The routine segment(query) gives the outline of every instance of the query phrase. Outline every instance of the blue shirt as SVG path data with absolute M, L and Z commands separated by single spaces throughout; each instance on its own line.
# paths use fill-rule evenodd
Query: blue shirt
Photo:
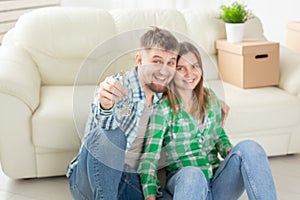
M 120 108 L 124 102 L 125 99 L 121 99 L 115 103 L 111 109 L 107 110 L 103 110 L 100 105 L 98 99 L 98 91 L 96 94 L 93 102 L 91 106 L 91 110 L 86 124 L 83 141 L 84 144 L 84 141 L 92 131 L 94 129 L 98 126 L 106 130 L 113 130 L 119 127 L 124 133 L 127 139 L 127 151 L 131 145 L 136 137 L 138 132 L 139 122 L 141 118 L 142 113 L 146 104 L 146 98 L 141 84 L 138 77 L 137 71 L 138 67 L 134 67 L 131 71 L 126 73 L 125 80 L 120 80 L 123 78 L 118 74 L 112 77 L 122 82 L 124 82 L 124 86 L 129 90 L 129 94 L 127 98 L 129 103 L 129 107 L 131 111 L 129 115 L 120 115 Z M 70 176 L 74 168 L 77 164 L 78 155 L 69 163 L 69 168 L 67 173 L 67 177 Z M 153 103 L 151 107 L 151 111 L 154 110 L 157 103 L 160 99 L 162 95 L 161 93 L 154 93 L 153 99 Z
M 127 139 L 127 149 L 129 148 L 137 135 L 139 122 L 141 117 L 142 112 L 146 103 L 146 98 L 141 84 L 137 75 L 137 67 L 134 67 L 132 71 L 126 73 L 124 82 L 125 86 L 129 91 L 128 99 L 129 103 L 129 107 L 131 111 L 129 115 L 120 115 L 120 109 L 124 103 L 125 98 L 120 100 L 116 102 L 112 108 L 108 110 L 103 110 L 100 105 L 98 101 L 98 92 L 96 93 L 87 122 L 84 135 L 87 136 L 95 127 L 99 126 L 104 129 L 109 130 L 117 129 L 118 127 L 125 132 L 124 133 Z M 152 111 L 160 99 L 162 95 L 159 93 L 154 93 L 153 102 L 151 109 Z M 122 82 L 122 78 L 119 74 L 112 76 L 116 79 Z

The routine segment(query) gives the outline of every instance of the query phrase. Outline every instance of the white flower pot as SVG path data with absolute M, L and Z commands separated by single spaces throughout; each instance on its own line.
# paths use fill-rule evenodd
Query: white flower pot
M 244 30 L 244 23 L 225 23 L 226 33 L 228 43 L 229 42 L 241 42 L 243 40 Z

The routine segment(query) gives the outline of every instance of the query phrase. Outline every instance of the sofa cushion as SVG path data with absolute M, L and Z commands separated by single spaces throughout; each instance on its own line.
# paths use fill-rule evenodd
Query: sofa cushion
M 270 87 L 247 89 L 240 88 L 228 83 L 217 81 L 211 81 L 207 84 L 215 90 L 219 97 L 225 100 L 230 106 L 230 112 L 225 127 L 228 133 L 232 135 L 238 135 L 262 131 L 283 128 L 294 127 L 299 123 L 300 117 L 300 99 L 276 87 Z
M 183 15 L 179 11 L 170 9 L 166 10 L 162 9 L 142 9 L 144 10 L 136 9 L 119 9 L 110 11 L 114 19 L 116 27 L 118 33 L 139 29 L 148 28 L 152 26 L 156 26 L 167 29 L 171 31 L 176 32 L 183 34 L 187 34 L 185 19 Z
M 293 152 L 300 151 L 297 145 L 299 140 L 298 135 L 299 131 L 300 109 L 299 105 L 300 101 L 299 97 L 294 96 L 287 92 L 275 87 L 270 87 L 250 89 L 242 89 L 233 85 L 219 81 L 209 81 L 209 86 L 215 89 L 216 93 L 228 103 L 230 107 L 230 112 L 225 125 L 225 129 L 233 144 L 237 144 L 240 140 L 250 139 L 255 140 L 263 146 L 269 156 L 278 155 L 282 155 Z
M 19 19 L 16 25 L 14 34 L 16 41 L 29 51 L 33 58 L 39 68 L 43 85 L 72 85 L 75 79 L 81 63 L 90 52 L 93 49 L 100 43 L 116 34 L 115 25 L 112 16 L 106 11 L 98 9 L 72 8 L 42 8 L 26 14 Z
M 192 40 L 194 41 L 202 47 L 209 54 L 216 54 L 215 41 L 218 39 L 224 38 L 226 37 L 225 28 L 224 24 L 219 20 L 216 17 L 216 13 L 213 12 L 209 9 L 202 9 L 200 13 L 199 10 L 186 9 L 181 11 L 185 18 L 188 33 Z
M 279 87 L 289 92 L 294 95 L 300 95 L 300 58 L 299 54 L 297 54 L 288 49 L 283 46 L 281 46 L 280 51 L 280 78 Z
M 32 121 L 32 136 L 34 145 L 38 147 L 57 149 L 61 149 L 72 150 L 77 149 L 80 144 L 80 138 L 83 133 L 85 124 L 90 108 L 91 103 L 94 95 L 95 86 L 81 86 L 77 87 L 67 86 L 49 86 L 41 88 L 41 104 L 34 114 Z

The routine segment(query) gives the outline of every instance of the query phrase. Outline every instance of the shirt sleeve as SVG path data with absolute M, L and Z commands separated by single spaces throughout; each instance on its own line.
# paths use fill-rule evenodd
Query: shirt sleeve
M 218 138 L 216 142 L 216 147 L 218 151 L 222 157 L 223 158 L 225 158 L 227 154 L 228 150 L 232 148 L 232 145 L 225 131 L 222 126 L 219 125 L 218 130 Z
M 150 118 L 146 134 L 146 140 L 144 148 L 144 153 L 143 153 L 141 161 L 139 165 L 138 172 L 140 173 L 141 181 L 143 192 L 145 199 L 149 196 L 158 194 L 157 193 L 159 182 L 157 178 L 158 165 L 158 161 L 160 157 L 160 153 L 162 148 L 164 135 L 167 129 L 167 114 L 165 113 L 168 109 L 165 107 L 158 106 L 153 112 Z
M 215 113 L 216 122 L 215 127 L 216 125 L 215 131 L 217 135 L 215 143 L 215 147 L 222 157 L 223 158 L 225 158 L 227 154 L 227 151 L 232 148 L 232 145 L 224 129 L 221 125 L 220 122 L 222 113 L 221 110 L 221 104 L 218 98 L 214 92 L 212 91 L 214 90 L 209 89 L 210 94 L 211 94 L 213 99 L 211 102 L 211 107 Z
M 95 95 L 94 101 L 93 101 L 91 109 L 92 114 L 94 119 L 101 128 L 108 130 L 115 129 L 117 128 L 117 124 L 115 121 L 113 113 L 113 107 L 107 110 L 102 109 L 99 102 L 99 96 L 98 91 Z

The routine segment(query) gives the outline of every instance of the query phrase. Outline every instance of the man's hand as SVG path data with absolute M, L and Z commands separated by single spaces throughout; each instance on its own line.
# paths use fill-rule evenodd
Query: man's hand
M 107 110 L 108 109 L 112 108 L 112 105 L 113 107 L 115 101 L 128 95 L 128 89 L 126 88 L 119 82 L 115 79 L 111 77 L 107 77 L 104 81 L 100 83 L 100 87 L 98 91 L 99 95 L 99 102 L 102 108 Z
M 230 108 L 224 101 L 220 100 L 221 105 L 222 109 L 221 107 L 222 111 L 222 115 L 220 123 L 223 127 L 225 124 L 225 122 L 228 116 L 230 109 Z

